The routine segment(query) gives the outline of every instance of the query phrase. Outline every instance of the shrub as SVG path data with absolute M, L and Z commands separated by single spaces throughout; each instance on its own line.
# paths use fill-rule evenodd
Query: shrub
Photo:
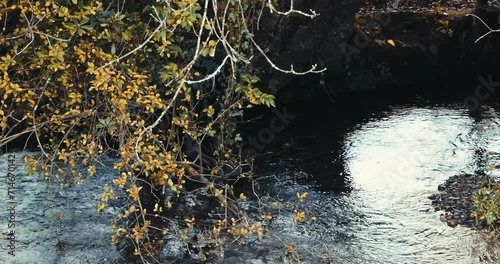
M 291 9 L 281 13 L 273 7 L 274 1 L 231 0 L 225 1 L 170 0 L 102 1 L 73 0 L 69 1 L 4 1 L 0 2 L 0 21 L 7 26 L 2 33 L 0 55 L 2 75 L 0 82 L 0 147 L 23 136 L 37 145 L 41 155 L 26 157 L 29 173 L 37 172 L 63 186 L 82 183 L 86 178 L 95 174 L 101 155 L 112 155 L 117 158 L 114 167 L 121 175 L 104 188 L 97 211 L 104 210 L 109 200 L 116 198 L 115 189 L 124 189 L 129 203 L 112 224 L 113 244 L 126 237 L 134 246 L 135 254 L 145 261 L 157 255 L 162 240 L 157 238 L 171 231 L 164 225 L 155 226 L 155 218 L 177 223 L 189 229 L 198 224 L 195 218 L 178 219 L 164 211 L 175 210 L 174 201 L 184 193 L 189 183 L 205 191 L 205 195 L 218 202 L 217 209 L 224 213 L 206 234 L 216 246 L 222 243 L 217 234 L 225 230 L 238 237 L 256 233 L 261 236 L 263 232 L 259 219 L 250 220 L 238 206 L 238 199 L 243 199 L 245 194 L 234 194 L 229 177 L 251 177 L 243 168 L 246 160 L 239 155 L 240 136 L 236 132 L 236 122 L 245 108 L 257 105 L 274 106 L 274 97 L 261 91 L 257 86 L 259 79 L 254 73 L 252 62 L 255 52 L 260 54 L 277 70 L 293 74 L 304 74 L 281 69 L 272 63 L 254 39 L 254 31 L 261 15 L 272 13 L 283 15 L 295 13 L 313 18 L 316 14 Z M 165 200 L 143 201 L 145 189 L 164 195 Z M 185 232 L 180 232 L 181 239 L 185 238 Z M 308 72 L 319 72 L 312 67 Z
M 489 228 L 496 233 L 499 231 L 500 223 L 500 184 L 495 184 L 491 187 L 483 188 L 477 191 L 472 197 L 474 204 L 474 209 L 472 214 L 475 218 L 476 222 L 484 221 Z

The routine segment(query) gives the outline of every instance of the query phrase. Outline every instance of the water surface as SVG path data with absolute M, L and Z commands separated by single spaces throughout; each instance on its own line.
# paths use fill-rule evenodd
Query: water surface
M 500 144 L 500 131 L 495 102 L 484 103 L 477 112 L 471 112 L 459 101 L 432 103 L 421 100 L 417 102 L 392 103 L 379 107 L 363 109 L 325 112 L 325 108 L 308 110 L 307 117 L 298 116 L 281 135 L 273 147 L 280 154 L 264 156 L 261 160 L 258 175 L 272 175 L 281 180 L 275 184 L 264 185 L 263 189 L 286 200 L 294 199 L 297 192 L 308 192 L 306 212 L 319 218 L 310 224 L 290 229 L 292 209 L 283 211 L 277 215 L 271 230 L 289 244 L 301 245 L 303 255 L 315 260 L 309 263 L 332 261 L 336 263 L 475 263 L 486 261 L 494 263 L 495 247 L 491 248 L 480 233 L 461 226 L 452 229 L 438 219 L 441 212 L 434 212 L 428 197 L 437 191 L 437 186 L 453 175 L 467 173 L 488 173 L 494 175 L 499 173 L 492 167 L 500 162 L 497 154 Z M 284 145 L 289 147 L 287 151 L 279 152 L 277 146 Z

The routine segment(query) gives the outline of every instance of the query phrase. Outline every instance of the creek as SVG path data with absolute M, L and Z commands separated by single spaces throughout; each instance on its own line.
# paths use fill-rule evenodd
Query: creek
M 500 163 L 500 129 L 499 100 L 482 101 L 478 111 L 471 111 L 462 103 L 466 95 L 420 95 L 411 93 L 397 98 L 382 94 L 368 98 L 288 106 L 287 112 L 294 115 L 283 131 L 277 132 L 254 165 L 263 201 L 273 201 L 276 206 L 250 212 L 257 219 L 264 212 L 274 216 L 263 241 L 250 236 L 244 245 L 226 244 L 224 263 L 282 263 L 287 246 L 295 245 L 301 260 L 311 263 L 496 263 L 499 249 L 482 233 L 460 225 L 455 228 L 449 227 L 438 218 L 442 212 L 435 212 L 428 197 L 437 192 L 437 186 L 453 175 L 485 173 L 497 177 L 500 173 L 495 167 Z M 117 174 L 111 170 L 102 170 L 85 185 L 76 185 L 64 192 L 48 188 L 39 177 L 27 177 L 22 169 L 22 157 L 27 152 L 19 152 L 17 157 L 16 208 L 16 257 L 0 254 L 0 263 L 124 263 L 119 254 L 110 244 L 109 222 L 118 209 L 111 206 L 96 216 L 95 211 L 104 183 L 110 182 Z M 8 210 L 1 210 L 2 236 L 2 252 L 8 252 L 7 228 Z M 303 222 L 293 226 L 294 206 L 306 214 Z M 8 174 L 8 154 L 3 154 L 0 168 L 3 176 Z M 259 130 L 267 126 L 272 114 L 247 134 L 257 135 Z M 248 196 L 242 207 L 252 208 L 256 200 Z M 298 201 L 296 193 L 308 193 L 303 202 Z M 7 197 L 7 188 L 1 188 L 0 196 Z
M 265 259 L 251 260 L 237 259 L 238 253 L 226 263 L 238 262 L 257 263 L 261 261 L 277 263 L 284 254 L 284 245 L 296 245 L 301 259 L 309 263 L 434 263 L 463 263 L 496 262 L 498 248 L 481 233 L 459 225 L 454 229 L 439 220 L 441 211 L 435 212 L 428 197 L 437 192 L 438 185 L 454 175 L 486 173 L 495 177 L 499 174 L 495 167 L 500 161 L 497 154 L 500 144 L 500 123 L 497 100 L 482 101 L 478 111 L 471 111 L 463 104 L 465 96 L 446 93 L 441 96 L 410 94 L 394 100 L 383 95 L 340 103 L 329 103 L 335 107 L 326 107 L 323 103 L 305 104 L 294 109 L 289 107 L 287 111 L 296 115 L 285 130 L 274 135 L 275 140 L 267 146 L 268 153 L 280 153 L 262 156 L 257 164 L 257 175 L 274 177 L 279 181 L 262 180 L 261 190 L 284 200 L 297 200 L 296 193 L 309 192 L 301 207 L 310 216 L 316 216 L 318 220 L 292 227 L 293 209 L 284 209 L 277 213 L 270 230 L 278 237 L 274 242 L 262 242 L 260 247 L 270 252 Z

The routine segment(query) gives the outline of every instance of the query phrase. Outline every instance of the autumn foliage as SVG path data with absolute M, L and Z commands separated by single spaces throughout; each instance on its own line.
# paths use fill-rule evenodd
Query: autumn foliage
M 97 212 L 104 210 L 111 199 L 116 199 L 116 190 L 123 190 L 129 203 L 112 225 L 114 244 L 122 238 L 132 241 L 136 254 L 145 258 L 156 255 L 161 240 L 153 243 L 150 234 L 153 230 L 164 233 L 170 232 L 166 226 L 152 226 L 151 218 L 164 216 L 164 211 L 172 208 L 173 197 L 180 196 L 189 182 L 199 183 L 205 188 L 207 195 L 216 200 L 227 213 L 211 231 L 214 235 L 226 229 L 237 236 L 255 233 L 262 235 L 261 222 L 248 220 L 237 205 L 238 197 L 224 180 L 229 175 L 246 177 L 241 165 L 246 162 L 239 154 L 239 136 L 236 132 L 236 118 L 243 114 L 242 109 L 259 104 L 274 106 L 274 96 L 262 92 L 257 86 L 260 79 L 253 74 L 252 59 L 255 51 L 261 50 L 253 40 L 253 31 L 259 15 L 275 1 L 198 1 L 194 0 L 114 1 L 61 0 L 57 1 L 13 1 L 1 0 L 0 5 L 0 22 L 5 25 L 0 38 L 0 129 L 0 147 L 22 137 L 35 144 L 41 155 L 26 157 L 29 173 L 38 173 L 64 186 L 81 183 L 96 173 L 101 156 L 108 155 L 117 158 L 114 167 L 120 176 L 105 186 Z M 145 186 L 150 187 L 165 195 L 165 200 L 157 200 L 152 211 L 148 211 L 141 199 Z M 180 219 L 188 228 L 196 224 L 196 218 Z

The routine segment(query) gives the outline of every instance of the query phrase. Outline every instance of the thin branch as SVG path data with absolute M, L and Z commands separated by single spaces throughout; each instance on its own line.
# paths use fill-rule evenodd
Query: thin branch
M 276 70 L 286 74 L 300 75 L 304 75 L 312 73 L 321 73 L 327 70 L 327 68 L 326 67 L 320 70 L 316 70 L 317 66 L 317 64 L 312 65 L 310 69 L 306 71 L 300 72 L 295 71 L 293 67 L 293 65 L 291 65 L 290 70 L 286 70 L 275 65 L 272 60 L 268 57 L 263 49 L 255 42 L 254 38 L 250 38 L 250 39 L 253 44 L 257 49 L 264 57 L 271 66 L 273 68 Z M 291 8 L 288 12 L 296 11 L 293 8 L 293 0 L 291 0 Z M 244 23 L 243 24 L 244 27 L 247 32 L 250 32 L 246 24 Z M 244 15 L 241 11 L 241 15 L 244 21 Z M 270 3 L 270 8 L 273 8 L 271 4 Z
M 152 125 L 150 125 L 143 130 L 141 132 L 136 140 L 135 145 L 135 156 L 138 162 L 143 163 L 142 159 L 139 157 L 138 150 L 138 146 L 139 142 L 142 138 L 146 132 L 150 131 L 157 126 L 172 106 L 176 100 L 183 86 L 186 82 L 186 80 L 182 79 L 171 100 L 167 106 L 165 106 L 162 112 Z M 184 72 L 189 72 L 194 64 L 198 59 L 200 55 L 201 41 L 201 37 L 203 33 L 204 24 L 207 19 L 207 15 L 208 5 L 209 1 L 205 1 L 205 5 L 204 12 L 201 23 L 200 24 L 200 28 L 198 33 L 196 50 L 193 58 L 183 69 Z M 168 85 L 174 81 L 172 80 Z
M 164 109 L 157 119 L 156 119 L 154 123 L 147 127 L 143 130 L 141 132 L 136 140 L 135 145 L 135 155 L 137 160 L 141 163 L 143 163 L 142 159 L 139 157 L 138 150 L 138 146 L 140 141 L 146 132 L 150 131 L 157 126 L 171 107 L 176 100 L 182 88 L 183 84 L 182 80 L 173 97 L 167 106 L 164 107 Z
M 310 13 L 306 13 L 302 11 L 294 9 L 294 0 L 290 0 L 290 8 L 288 11 L 284 12 L 279 11 L 276 9 L 275 8 L 272 3 L 272 0 L 268 0 L 268 6 L 270 10 L 271 13 L 277 12 L 275 13 L 286 16 L 293 14 L 298 14 L 303 16 L 308 17 L 312 19 L 320 15 L 320 14 L 315 12 L 314 10 L 310 9 Z
M 495 30 L 488 26 L 481 18 L 474 14 L 467 14 L 467 16 L 472 16 L 478 19 L 483 25 L 487 27 L 489 31 L 477 39 L 475 42 L 476 43 L 483 38 L 487 36 L 492 33 L 496 33 L 500 32 L 500 29 L 495 29 Z
M 184 82 L 188 84 L 192 84 L 201 83 L 207 81 L 213 78 L 220 72 L 222 68 L 226 63 L 229 58 L 231 58 L 231 56 L 229 55 L 227 55 L 222 62 L 215 71 L 201 79 L 191 81 L 187 80 Z
M 45 36 L 45 37 L 50 38 L 64 42 L 68 42 L 71 41 L 71 38 L 67 39 L 64 39 L 53 36 L 39 31 L 33 30 L 35 31 L 31 31 L 34 33 Z
M 155 35 L 155 34 L 159 32 L 161 28 L 163 28 L 165 25 L 166 18 L 165 18 L 161 20 L 155 18 L 159 23 L 159 24 L 148 38 L 143 42 L 135 48 L 124 55 L 121 56 L 113 60 L 112 60 L 98 68 L 97 70 L 99 70 L 109 66 L 131 55 L 144 47 Z M 158 14 L 155 8 L 153 7 L 155 11 L 156 14 Z
M 252 38 L 251 40 L 254 45 L 257 49 L 264 57 L 271 66 L 273 68 L 283 73 L 297 75 L 305 75 L 311 73 L 321 73 L 327 70 L 327 68 L 326 67 L 320 70 L 316 70 L 317 64 L 312 65 L 310 69 L 306 71 L 300 72 L 295 71 L 293 67 L 293 65 L 291 65 L 290 70 L 286 70 L 279 67 L 275 65 L 272 61 L 265 53 L 260 46 L 256 43 L 254 39 Z

